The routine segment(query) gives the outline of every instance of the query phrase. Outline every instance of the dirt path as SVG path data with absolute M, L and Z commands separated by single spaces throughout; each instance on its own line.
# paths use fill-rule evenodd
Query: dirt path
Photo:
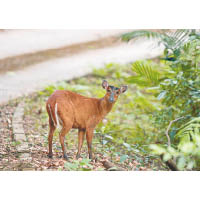
M 113 62 L 122 63 L 126 63 L 134 61 L 139 59 L 150 58 L 155 57 L 161 54 L 163 48 L 153 48 L 153 42 L 149 41 L 141 42 L 143 41 L 138 41 L 131 44 L 124 43 L 117 46 L 100 49 L 92 49 L 78 54 L 73 55 L 70 57 L 55 59 L 33 65 L 26 69 L 14 72 L 10 72 L 5 74 L 0 75 L 0 103 L 4 103 L 11 99 L 18 97 L 22 95 L 28 94 L 34 91 L 41 89 L 48 84 L 51 84 L 61 80 L 69 80 L 73 78 L 85 75 L 89 73 L 95 68 L 103 67 L 105 63 Z
M 91 50 L 99 49 L 107 47 L 112 47 L 121 44 L 120 40 L 119 38 L 115 36 L 111 36 L 111 37 L 102 38 L 97 40 L 80 43 L 73 44 L 56 48 L 50 49 L 41 50 L 36 52 L 32 52 L 5 58 L 1 59 L 0 60 L 0 75 L 9 71 L 14 72 L 12 71 L 22 70 L 25 68 L 35 64 L 43 62 L 53 60 L 51 59 L 56 59 L 64 57 L 70 57 L 73 55 L 77 55 L 77 54 Z

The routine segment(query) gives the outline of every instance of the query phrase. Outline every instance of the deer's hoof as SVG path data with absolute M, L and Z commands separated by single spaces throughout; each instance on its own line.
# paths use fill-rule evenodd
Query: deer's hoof
M 77 154 L 76 157 L 77 161 L 80 157 L 80 154 Z
M 49 157 L 47 158 L 53 158 L 53 155 L 51 154 L 46 155 Z
M 66 160 L 69 160 L 67 155 L 65 155 L 62 157 Z
M 93 160 L 93 156 L 91 155 L 89 155 L 89 159 Z

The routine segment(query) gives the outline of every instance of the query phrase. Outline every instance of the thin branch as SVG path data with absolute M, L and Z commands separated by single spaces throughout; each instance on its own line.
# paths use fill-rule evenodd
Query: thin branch
M 179 120 L 184 118 L 185 117 L 181 117 L 179 118 L 178 118 L 170 122 L 168 127 L 165 133 L 166 136 L 168 140 L 168 146 L 171 146 L 171 141 L 170 140 L 169 133 L 168 133 L 173 123 Z
M 171 143 L 170 138 L 168 133 L 173 123 L 181 119 L 185 118 L 186 117 L 182 117 L 178 118 L 170 122 L 168 127 L 165 133 L 166 136 L 168 140 L 168 146 L 171 146 Z M 179 171 L 179 169 L 177 167 L 175 162 L 171 159 L 171 160 L 166 161 L 165 164 L 173 171 Z M 163 159 L 163 155 L 161 155 L 161 159 Z

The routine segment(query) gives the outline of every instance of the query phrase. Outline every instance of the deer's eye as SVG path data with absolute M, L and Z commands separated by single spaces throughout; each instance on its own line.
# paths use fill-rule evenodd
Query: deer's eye
M 106 91 L 110 93 L 112 91 L 110 89 Z
M 119 94 L 119 91 L 117 91 L 116 94 Z

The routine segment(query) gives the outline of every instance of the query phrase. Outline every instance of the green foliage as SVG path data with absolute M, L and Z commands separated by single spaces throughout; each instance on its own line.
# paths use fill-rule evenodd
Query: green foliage
M 71 162 L 66 162 L 65 165 L 64 165 L 67 170 L 72 171 L 91 171 L 93 167 L 90 163 L 92 161 L 89 159 L 85 158 L 81 160 L 74 160 Z
M 122 40 L 127 41 L 134 39 L 140 38 L 155 39 L 158 41 L 158 44 L 163 44 L 165 48 L 164 55 L 165 55 L 167 60 L 171 58 L 177 59 L 175 58 L 180 55 L 180 49 L 184 43 L 185 44 L 188 40 L 192 32 L 193 34 L 192 30 L 180 29 L 179 30 L 173 31 L 165 30 L 161 30 L 160 32 L 141 30 L 135 31 L 128 33 L 126 33 L 121 36 L 122 38 Z M 173 56 L 171 54 L 172 52 Z
M 144 30 L 139 30 L 137 31 L 136 31 L 125 33 L 121 36 L 122 40 L 127 41 L 127 42 L 133 39 L 139 38 L 143 38 L 142 37 L 150 39 L 151 38 L 161 39 L 162 41 L 162 39 L 165 35 L 164 36 L 164 32 L 159 33 L 159 32 L 148 31 Z
M 172 147 L 170 146 L 166 147 L 154 144 L 150 145 L 150 149 L 151 149 L 153 154 L 158 155 L 162 155 L 163 157 L 163 161 L 165 162 L 171 159 L 175 161 L 176 165 L 179 170 L 193 170 L 191 169 L 199 170 L 200 158 L 200 135 L 198 134 L 192 137 L 196 139 L 194 140 L 190 140 L 190 138 L 185 138 L 190 135 L 186 134 L 180 138 L 180 142 L 177 149 L 177 147 Z
M 185 144 L 186 143 L 191 143 L 195 146 L 200 146 L 200 117 L 197 117 L 182 126 L 177 133 L 175 137 L 175 139 L 179 140 L 178 148 L 181 149 Z
M 177 167 L 181 170 L 188 169 L 192 169 L 198 166 L 199 161 L 199 147 L 200 137 L 199 132 L 200 94 L 200 45 L 200 39 L 199 34 L 197 34 L 195 30 L 179 30 L 172 32 L 166 32 L 158 33 L 147 31 L 136 31 L 122 36 L 122 39 L 128 41 L 131 39 L 143 37 L 150 38 L 156 38 L 159 42 L 163 44 L 165 48 L 164 53 L 165 57 L 162 62 L 155 64 L 151 62 L 139 61 L 135 62 L 132 69 L 136 74 L 127 78 L 128 83 L 136 84 L 140 87 L 145 87 L 146 91 L 148 86 L 153 87 L 149 90 L 153 93 L 162 104 L 159 109 L 154 112 L 152 116 L 154 120 L 155 127 L 158 128 L 157 134 L 160 134 L 160 138 L 163 138 L 167 127 L 172 120 L 182 117 L 184 118 L 174 123 L 169 131 L 169 135 L 173 144 L 173 147 L 168 147 L 157 145 L 151 145 L 150 147 L 153 151 L 154 154 L 163 155 L 164 162 L 170 159 L 176 160 Z M 163 65 L 165 66 L 165 70 L 160 71 Z M 193 118 L 195 118 L 192 121 L 186 122 Z M 162 140 L 158 143 L 163 143 Z
M 174 74 L 171 78 L 167 78 L 160 83 L 160 93 L 158 97 L 162 94 L 162 103 L 168 107 L 172 108 L 172 115 L 171 115 L 174 119 L 180 116 L 198 117 L 199 109 L 200 85 L 200 81 L 199 77 L 200 73 L 199 66 L 200 61 L 199 50 L 200 40 L 194 40 L 185 44 L 181 50 L 181 54 L 175 62 L 169 64 L 170 67 Z
M 174 42 L 173 56 L 176 56 L 176 60 L 172 62 L 170 61 L 165 61 L 164 69 L 162 64 L 158 64 L 156 65 L 151 62 L 138 61 L 134 63 L 132 70 L 137 74 L 132 76 L 127 79 L 129 83 L 134 83 L 141 87 L 156 86 L 152 92 L 157 96 L 157 100 L 161 100 L 163 105 L 166 107 L 154 114 L 156 121 L 156 126 L 160 125 L 162 128 L 166 127 L 166 124 L 175 119 L 181 116 L 193 117 L 197 117 L 199 115 L 200 107 L 199 103 L 200 91 L 199 67 L 200 57 L 200 40 L 195 38 L 193 33 L 190 37 L 191 30 L 183 31 L 179 30 L 170 35 L 170 37 L 181 38 L 187 35 L 187 39 L 177 39 L 178 42 L 175 44 Z M 180 55 L 176 54 L 176 49 L 178 43 L 179 49 Z M 177 126 L 181 125 L 178 121 Z M 159 72 L 159 68 L 163 70 Z
M 168 66 L 165 65 L 161 66 L 151 61 L 137 61 L 132 64 L 132 71 L 134 72 L 134 76 L 130 76 L 126 79 L 128 83 L 136 84 L 140 86 L 150 87 L 157 86 L 168 73 Z

